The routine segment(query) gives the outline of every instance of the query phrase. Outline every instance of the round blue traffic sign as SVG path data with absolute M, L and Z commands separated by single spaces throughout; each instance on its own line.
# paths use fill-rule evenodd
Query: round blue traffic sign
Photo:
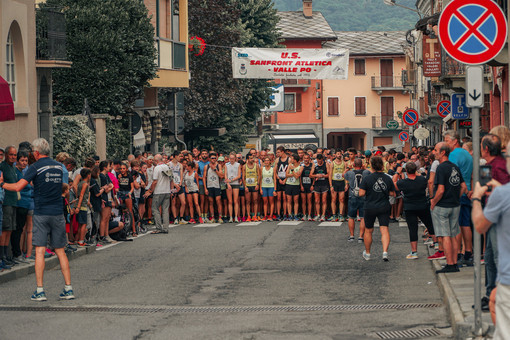
M 403 122 L 407 125 L 412 126 L 417 124 L 419 120 L 419 116 L 417 111 L 413 109 L 409 109 L 405 111 L 403 115 Z
M 443 118 L 444 118 L 450 114 L 451 112 L 451 105 L 450 101 L 446 100 L 444 100 L 439 102 L 436 108 L 438 114 Z
M 403 131 L 399 133 L 399 137 L 400 141 L 405 142 L 409 140 L 409 133 L 405 131 Z
M 494 1 L 482 0 L 453 0 L 443 10 L 438 23 L 438 30 L 441 43 L 448 54 L 453 58 L 460 62 L 473 65 L 486 63 L 498 55 L 505 45 L 507 36 L 507 25 L 505 15 L 499 6 Z

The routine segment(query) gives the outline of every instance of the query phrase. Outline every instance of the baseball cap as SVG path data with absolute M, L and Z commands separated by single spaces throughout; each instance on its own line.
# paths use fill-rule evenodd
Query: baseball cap
M 151 155 L 146 158 L 149 160 L 155 159 L 154 158 L 154 156 Z
M 365 156 L 371 156 L 372 154 L 373 153 L 369 150 L 367 150 L 364 152 Z
M 221 161 L 225 161 L 225 160 L 224 156 L 220 156 L 218 159 L 218 161 L 223 162 Z

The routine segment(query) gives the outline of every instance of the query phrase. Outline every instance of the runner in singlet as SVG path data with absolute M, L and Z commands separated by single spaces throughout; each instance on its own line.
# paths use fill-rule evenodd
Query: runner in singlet
M 315 220 L 325 221 L 325 216 L 327 205 L 327 200 L 329 188 L 329 183 L 328 178 L 329 168 L 328 164 L 324 160 L 324 156 L 321 154 L 317 154 L 317 165 L 314 165 L 310 176 L 314 179 L 312 190 L 315 194 L 315 205 L 316 207 L 315 211 L 316 213 Z M 322 204 L 322 210 L 321 207 L 321 202 Z
M 330 183 L 331 187 L 331 196 L 332 200 L 331 203 L 332 215 L 330 220 L 335 221 L 339 221 L 343 222 L 344 220 L 343 214 L 344 208 L 345 189 L 346 187 L 345 183 L 344 174 L 346 172 L 346 168 L 341 151 L 337 151 L 335 154 L 335 158 L 331 164 L 331 170 L 329 178 Z M 337 198 L 338 196 L 339 205 L 338 216 L 337 213 Z
M 224 170 L 217 162 L 218 155 L 214 152 L 210 152 L 209 159 L 210 163 L 205 166 L 204 170 L 204 174 L 203 178 L 205 187 L 205 193 L 209 198 L 209 209 L 210 217 L 208 222 L 213 224 L 215 216 L 214 203 L 216 200 L 219 217 L 218 220 L 219 223 L 223 223 L 223 218 L 222 220 L 223 213 L 221 201 L 220 178 L 224 178 Z
M 251 152 L 246 155 L 247 161 L 243 169 L 243 177 L 244 181 L 246 202 L 247 218 L 247 222 L 255 221 L 259 221 L 258 216 L 257 218 L 259 195 L 258 195 L 260 184 L 260 169 L 258 165 L 255 161 L 254 156 Z M 253 202 L 253 218 L 251 215 L 251 205 Z
M 301 176 L 301 191 L 302 209 L 303 215 L 302 220 L 312 221 L 312 193 L 311 189 L 313 180 L 310 176 L 311 171 L 313 166 L 312 164 L 310 155 L 306 154 L 303 157 L 303 164 L 301 165 L 302 169 Z
M 263 200 L 264 219 L 271 221 L 274 219 L 272 217 L 274 209 L 274 194 L 276 183 L 276 178 L 274 170 L 271 165 L 271 161 L 269 157 L 264 158 L 264 165 L 261 172 L 261 193 Z M 268 205 L 268 200 L 269 202 L 269 208 Z
M 232 152 L 229 156 L 229 162 L 225 166 L 225 175 L 226 177 L 225 181 L 227 184 L 227 196 L 229 204 L 229 213 L 231 219 L 232 217 L 237 224 L 239 221 L 239 196 L 240 180 L 242 175 L 240 163 L 236 162 L 236 154 Z
M 298 220 L 297 216 L 299 208 L 299 198 L 301 181 L 300 181 L 302 169 L 299 162 L 299 155 L 293 154 L 290 158 L 291 164 L 288 166 L 286 174 L 286 186 L 285 191 L 287 198 L 287 210 L 291 216 L 286 219 L 291 220 L 297 221 Z M 292 202 L 294 202 L 294 212 L 292 215 Z
M 180 162 L 182 161 L 183 157 L 179 151 L 175 151 L 173 154 L 173 159 L 168 165 L 173 174 L 174 182 L 173 195 L 174 199 L 171 200 L 171 209 L 174 216 L 174 224 L 188 224 L 184 219 L 185 205 L 186 205 L 185 198 L 183 180 L 183 174 L 184 170 L 183 166 Z M 177 207 L 177 203 L 178 199 L 180 203 L 180 208 L 178 214 Z
M 197 165 L 194 161 L 187 164 L 187 170 L 184 175 L 185 190 L 189 209 L 191 217 L 189 223 L 196 223 L 194 219 L 194 206 L 196 207 L 196 211 L 199 217 L 198 220 L 200 224 L 204 223 L 201 213 L 201 208 L 199 202 L 199 177 L 197 171 L 196 172 Z
M 276 166 L 274 170 L 277 178 L 276 189 L 276 193 L 277 197 L 276 202 L 276 218 L 279 220 L 283 218 L 287 213 L 286 196 L 284 193 L 285 191 L 285 183 L 286 173 L 288 165 L 289 159 L 285 152 L 285 147 L 281 146 L 277 148 L 276 153 L 277 158 L 276 162 Z M 283 215 L 279 215 L 281 214 L 282 205 L 283 207 Z

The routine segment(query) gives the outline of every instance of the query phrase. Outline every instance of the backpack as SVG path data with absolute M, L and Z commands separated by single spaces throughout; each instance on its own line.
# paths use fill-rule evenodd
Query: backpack
M 359 189 L 363 176 L 363 174 L 364 170 L 353 170 L 354 174 L 354 181 L 353 190 L 352 188 L 355 197 L 359 197 L 359 193 L 360 187 Z

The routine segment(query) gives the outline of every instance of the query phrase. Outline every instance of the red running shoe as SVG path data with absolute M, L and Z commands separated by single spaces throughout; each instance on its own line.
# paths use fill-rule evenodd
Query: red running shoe
M 436 253 L 430 256 L 428 256 L 428 259 L 431 260 L 438 260 L 447 258 L 445 256 L 445 255 L 443 251 L 436 251 Z

